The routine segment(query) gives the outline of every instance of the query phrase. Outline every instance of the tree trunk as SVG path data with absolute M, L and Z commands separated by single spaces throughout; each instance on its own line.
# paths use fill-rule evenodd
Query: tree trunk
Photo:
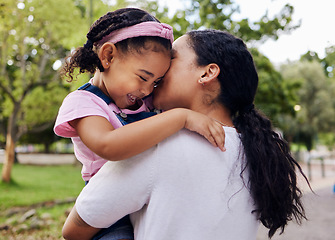
M 16 135 L 17 131 L 16 133 L 15 125 L 17 120 L 17 116 L 21 105 L 20 105 L 22 101 L 18 101 L 20 102 L 14 102 L 14 107 L 13 112 L 9 118 L 8 122 L 6 140 L 5 156 L 2 173 L 2 181 L 9 183 L 11 179 L 11 172 L 15 157 L 15 151 Z
M 7 133 L 6 141 L 5 158 L 2 171 L 2 181 L 9 183 L 11 179 L 11 172 L 14 161 L 14 157 L 15 145 L 14 140 L 10 133 Z
M 44 152 L 46 153 L 50 153 L 50 143 L 46 142 L 44 144 Z

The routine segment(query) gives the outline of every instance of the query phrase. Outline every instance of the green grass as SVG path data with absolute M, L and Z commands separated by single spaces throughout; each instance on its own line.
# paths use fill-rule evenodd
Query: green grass
M 7 210 L 17 207 L 22 207 L 53 200 L 62 200 L 76 197 L 84 186 L 84 182 L 81 177 L 81 167 L 69 165 L 53 166 L 41 166 L 25 165 L 15 164 L 12 170 L 12 182 L 8 184 L 0 181 L 0 225 L 6 222 L 8 218 L 5 214 Z M 37 240 L 42 239 L 55 240 L 61 239 L 61 229 L 66 218 L 65 212 L 73 206 L 73 203 L 63 204 L 36 208 L 37 216 L 41 216 L 44 212 L 51 215 L 52 223 L 49 225 L 40 229 L 18 231 L 14 229 L 19 227 L 17 223 L 13 223 L 13 228 L 9 230 L 0 231 L 0 239 L 15 239 L 19 240 L 24 239 L 33 239 Z M 20 217 L 23 213 L 16 216 Z M 26 224 L 29 224 L 29 220 Z
M 3 182 L 0 183 L 0 210 L 15 206 L 27 206 L 33 204 L 57 199 L 58 200 L 65 199 L 69 197 L 76 197 L 84 186 L 84 183 L 81 177 L 80 168 L 71 165 L 51 166 L 43 166 L 23 165 L 17 164 L 13 166 L 12 173 L 12 182 L 8 184 Z

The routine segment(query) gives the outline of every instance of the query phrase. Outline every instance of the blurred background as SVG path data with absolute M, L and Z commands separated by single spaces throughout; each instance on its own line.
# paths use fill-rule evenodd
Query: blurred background
M 290 144 L 293 153 L 305 171 L 311 182 L 321 179 L 331 179 L 328 184 L 335 184 L 335 166 L 335 78 L 334 74 L 335 58 L 335 32 L 332 28 L 335 21 L 333 11 L 335 4 L 333 0 L 306 1 L 300 0 L 258 0 L 254 1 L 242 0 L 158 0 L 154 1 L 100 0 L 0 0 L 0 164 L 2 176 L 0 186 L 0 239 L 61 239 L 60 230 L 68 210 L 83 186 L 80 174 L 80 167 L 74 157 L 71 140 L 56 137 L 52 129 L 60 105 L 66 95 L 88 81 L 90 76 L 83 74 L 72 84 L 60 78 L 58 71 L 62 64 L 66 55 L 86 42 L 86 34 L 91 24 L 106 12 L 129 6 L 142 8 L 153 14 L 161 21 L 173 26 L 175 39 L 191 29 L 213 28 L 227 31 L 244 40 L 252 54 L 258 71 L 260 82 L 255 105 L 269 117 L 276 128 Z

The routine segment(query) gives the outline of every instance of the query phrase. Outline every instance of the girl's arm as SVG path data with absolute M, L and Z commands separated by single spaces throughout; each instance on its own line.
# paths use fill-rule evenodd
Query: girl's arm
M 113 161 L 126 159 L 142 152 L 148 149 L 185 127 L 202 135 L 213 145 L 218 147 L 224 152 L 224 131 L 221 125 L 214 120 L 202 114 L 186 109 L 180 108 L 176 108 L 137 122 L 132 123 L 116 129 L 104 118 L 99 116 L 91 116 L 78 119 L 69 122 L 76 130 L 79 136 L 85 145 L 98 155 L 105 159 Z

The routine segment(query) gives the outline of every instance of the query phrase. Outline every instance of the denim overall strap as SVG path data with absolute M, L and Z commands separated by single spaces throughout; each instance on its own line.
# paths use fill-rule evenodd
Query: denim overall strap
M 105 94 L 97 87 L 89 83 L 87 83 L 85 84 L 79 88 L 77 89 L 80 90 L 85 90 L 90 92 L 96 95 L 106 102 L 107 106 L 108 105 L 113 102 L 114 102 L 110 97 Z
M 155 115 L 158 114 L 155 112 L 138 112 L 140 113 L 130 114 L 126 114 L 125 113 L 126 117 L 122 117 L 120 114 L 116 114 L 117 118 L 118 118 L 122 125 L 124 125 L 141 120 Z
M 153 116 L 157 114 L 156 112 L 138 112 L 140 113 L 132 114 L 127 114 L 127 118 L 126 122 L 129 123 L 135 122 L 149 117 Z
M 121 115 L 120 113 L 115 113 L 122 125 L 124 125 L 150 117 L 157 114 L 156 112 L 138 112 L 140 113 L 130 114 L 125 114 Z M 107 105 L 111 104 L 109 103 L 114 103 L 113 99 L 112 99 L 101 91 L 99 88 L 89 83 L 87 83 L 77 89 L 80 90 L 85 90 L 90 92 L 96 95 L 106 102 Z

